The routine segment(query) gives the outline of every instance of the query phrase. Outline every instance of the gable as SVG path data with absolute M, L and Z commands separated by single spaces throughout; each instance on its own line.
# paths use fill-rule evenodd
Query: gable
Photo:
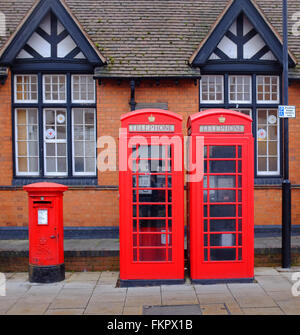
M 72 70 L 73 65 L 81 63 L 81 69 L 88 69 L 90 70 L 96 66 L 103 66 L 106 61 L 95 46 L 89 39 L 77 21 L 63 1 L 55 0 L 41 0 L 34 5 L 16 31 L 7 42 L 0 55 L 0 64 L 11 66 L 19 68 L 24 64 L 24 70 L 34 70 L 41 66 L 44 70 L 59 69 Z
M 27 59 L 36 60 L 47 59 L 47 58 L 59 60 L 86 59 L 83 52 L 76 44 L 64 26 L 51 11 L 49 12 L 41 22 L 36 30 L 26 42 L 23 48 L 16 57 L 16 59 Z
M 204 40 L 190 59 L 190 65 L 202 67 L 208 64 L 225 62 L 235 63 L 241 65 L 246 64 L 252 64 L 251 70 L 274 70 L 275 66 L 272 67 L 272 63 L 283 64 L 283 48 L 280 36 L 267 20 L 262 12 L 252 0 L 236 0 L 230 2 L 224 12 L 218 19 L 214 27 Z M 289 66 L 292 67 L 296 65 L 296 60 L 293 55 L 289 52 Z M 240 70 L 247 70 L 247 66 L 242 68 Z M 263 69 L 264 63 L 269 66 Z
M 266 43 L 261 36 L 257 31 L 252 24 L 244 14 L 240 14 L 238 18 L 235 20 L 217 46 L 212 54 L 210 55 L 209 60 L 227 60 L 231 59 L 246 60 L 277 61 L 277 59 Z

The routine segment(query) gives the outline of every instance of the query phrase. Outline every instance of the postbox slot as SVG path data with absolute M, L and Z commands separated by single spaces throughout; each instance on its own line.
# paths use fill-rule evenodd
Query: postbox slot
M 53 203 L 50 201 L 35 201 L 32 203 L 37 204 L 41 204 L 46 205 L 47 204 L 51 205 Z

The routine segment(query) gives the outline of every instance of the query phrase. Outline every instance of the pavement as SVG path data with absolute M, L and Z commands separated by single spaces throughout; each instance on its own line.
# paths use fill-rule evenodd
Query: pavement
M 299 272 L 298 280 L 300 280 L 300 266 L 289 269 L 259 267 L 255 269 L 255 283 L 242 284 L 192 285 L 187 277 L 185 285 L 165 285 L 150 287 L 118 288 L 117 284 L 119 276 L 119 272 L 96 272 L 66 273 L 66 278 L 63 282 L 52 284 L 40 284 L 28 283 L 28 273 L 6 273 L 6 296 L 0 296 L 0 314 L 5 315 L 124 315 L 140 315 L 151 306 L 175 306 L 181 315 L 188 315 L 190 306 L 200 306 L 201 315 L 300 315 L 300 291 L 298 296 L 292 296 L 292 286 L 297 291 L 296 281 L 293 280 L 293 273 Z

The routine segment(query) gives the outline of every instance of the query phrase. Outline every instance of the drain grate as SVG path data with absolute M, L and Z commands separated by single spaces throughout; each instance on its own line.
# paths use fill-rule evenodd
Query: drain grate
M 163 305 L 161 306 L 143 306 L 143 315 L 202 315 L 202 313 L 201 309 L 199 305 Z

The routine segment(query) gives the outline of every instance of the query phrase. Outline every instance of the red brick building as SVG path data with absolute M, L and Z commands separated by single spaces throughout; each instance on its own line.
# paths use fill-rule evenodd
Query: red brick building
M 23 185 L 40 181 L 53 181 L 68 185 L 69 189 L 64 198 L 64 221 L 68 234 L 94 234 L 93 236 L 109 236 L 116 234 L 119 220 L 118 199 L 118 171 L 98 172 L 95 159 L 102 149 L 96 149 L 96 139 L 101 136 L 111 136 L 118 140 L 121 115 L 131 110 L 149 107 L 168 109 L 183 116 L 183 132 L 186 133 L 186 123 L 188 116 L 203 110 L 217 107 L 234 109 L 252 116 L 255 141 L 255 225 L 259 228 L 266 225 L 272 227 L 281 225 L 281 188 L 283 159 L 282 148 L 282 125 L 277 113 L 278 106 L 282 101 L 282 39 L 281 1 L 244 0 L 174 1 L 125 1 L 27 0 L 20 1 L 2 0 L 0 4 L 1 17 L 6 29 L 0 29 L 0 229 L 2 236 L 22 236 L 28 225 L 27 195 L 22 189 Z M 300 107 L 300 54 L 299 31 L 300 1 L 290 0 L 289 5 L 289 26 L 290 104 Z M 300 123 L 297 118 L 290 121 L 290 171 L 292 186 L 292 223 L 295 227 L 300 224 Z

